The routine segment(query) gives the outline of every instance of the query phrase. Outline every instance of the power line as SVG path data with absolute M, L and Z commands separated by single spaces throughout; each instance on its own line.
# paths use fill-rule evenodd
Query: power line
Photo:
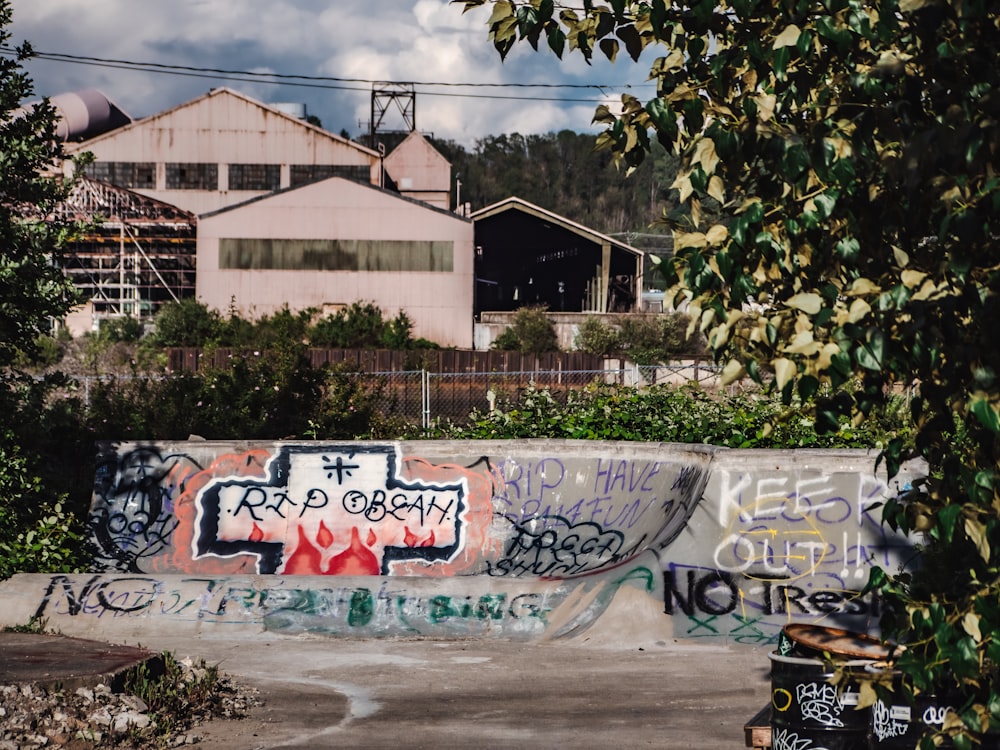
M 333 90 L 366 91 L 370 89 L 350 84 L 366 84 L 373 86 L 380 84 L 452 88 L 510 88 L 579 89 L 594 90 L 603 94 L 608 89 L 632 88 L 631 84 L 518 83 L 494 83 L 411 81 L 395 82 L 373 79 L 258 72 L 252 71 L 176 65 L 33 51 L 30 57 L 49 61 L 125 70 L 180 76 Z M 421 90 L 422 95 L 480 99 L 542 101 L 569 103 L 601 103 L 600 99 L 568 97 L 480 94 Z M 0 54 L 11 54 L 15 52 L 11 47 L 0 47 Z

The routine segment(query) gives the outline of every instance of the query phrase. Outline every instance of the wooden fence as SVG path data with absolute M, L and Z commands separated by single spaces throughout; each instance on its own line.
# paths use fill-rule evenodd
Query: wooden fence
M 414 351 L 335 349 L 309 349 L 309 355 L 312 365 L 317 367 L 327 364 L 345 363 L 365 372 L 406 372 L 420 370 L 436 373 L 518 373 L 542 371 L 549 372 L 602 370 L 604 366 L 603 357 L 579 352 L 555 352 L 539 354 L 528 354 L 510 351 L 476 350 L 424 350 Z M 246 349 L 220 348 L 206 351 L 200 348 L 170 348 L 167 352 L 169 370 L 195 372 L 204 367 L 226 368 L 233 357 L 259 356 L 262 352 Z

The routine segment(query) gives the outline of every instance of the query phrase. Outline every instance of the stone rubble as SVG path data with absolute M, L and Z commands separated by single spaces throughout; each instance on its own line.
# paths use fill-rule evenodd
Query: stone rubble
M 39 748 L 60 748 L 64 750 L 93 750 L 97 748 L 133 748 L 141 750 L 198 744 L 200 737 L 194 729 L 203 722 L 217 718 L 244 718 L 253 706 L 261 705 L 256 691 L 236 684 L 221 674 L 211 699 L 206 705 L 192 707 L 189 716 L 170 716 L 171 730 L 167 736 L 154 732 L 153 719 L 146 703 L 136 696 L 125 693 L 114 693 L 105 685 L 71 691 L 50 691 L 36 685 L 0 685 L 0 750 L 35 750 Z

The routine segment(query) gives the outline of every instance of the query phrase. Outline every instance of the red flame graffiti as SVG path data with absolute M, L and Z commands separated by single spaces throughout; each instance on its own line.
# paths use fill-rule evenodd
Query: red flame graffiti
M 435 542 L 435 537 L 434 532 L 435 531 L 431 530 L 428 538 L 421 543 L 420 546 L 429 547 L 434 546 Z
M 408 547 L 413 547 L 417 546 L 418 539 L 416 535 L 411 532 L 408 527 L 404 527 L 405 534 L 404 537 L 404 544 Z
M 373 530 L 369 529 L 367 540 L 367 545 L 368 543 L 369 548 L 374 547 L 377 542 L 377 538 Z
M 328 548 L 334 543 L 334 536 L 326 526 L 324 522 L 321 519 L 316 540 L 318 545 L 323 548 Z
M 248 538 L 250 542 L 256 543 L 261 542 L 264 538 L 264 533 L 254 521 L 252 530 Z
M 351 542 L 348 549 L 332 558 L 325 572 L 329 575 L 378 575 L 380 571 L 379 562 L 375 555 L 361 542 L 358 527 L 352 527 Z
M 283 574 L 298 575 L 321 574 L 321 552 L 307 540 L 303 527 L 298 526 L 298 543 L 295 550 L 285 563 Z

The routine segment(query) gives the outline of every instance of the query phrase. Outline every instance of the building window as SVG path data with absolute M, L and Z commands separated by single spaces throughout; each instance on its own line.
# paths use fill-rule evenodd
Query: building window
M 214 163 L 166 163 L 166 189 L 218 190 L 218 165 Z
M 280 188 L 280 164 L 230 164 L 228 168 L 228 184 L 230 190 L 274 191 Z
M 454 245 L 453 241 L 407 240 L 370 240 L 247 238 L 220 238 L 219 243 L 219 268 L 237 270 L 347 271 L 356 272 L 423 272 L 450 273 L 454 271 Z
M 294 187 L 311 182 L 336 176 L 366 183 L 370 183 L 370 167 L 366 165 L 342 165 L 320 164 L 300 164 L 290 166 L 290 186 Z
M 95 162 L 86 166 L 83 173 L 94 179 L 125 188 L 133 188 L 156 189 L 156 168 L 155 163 L 147 162 Z

